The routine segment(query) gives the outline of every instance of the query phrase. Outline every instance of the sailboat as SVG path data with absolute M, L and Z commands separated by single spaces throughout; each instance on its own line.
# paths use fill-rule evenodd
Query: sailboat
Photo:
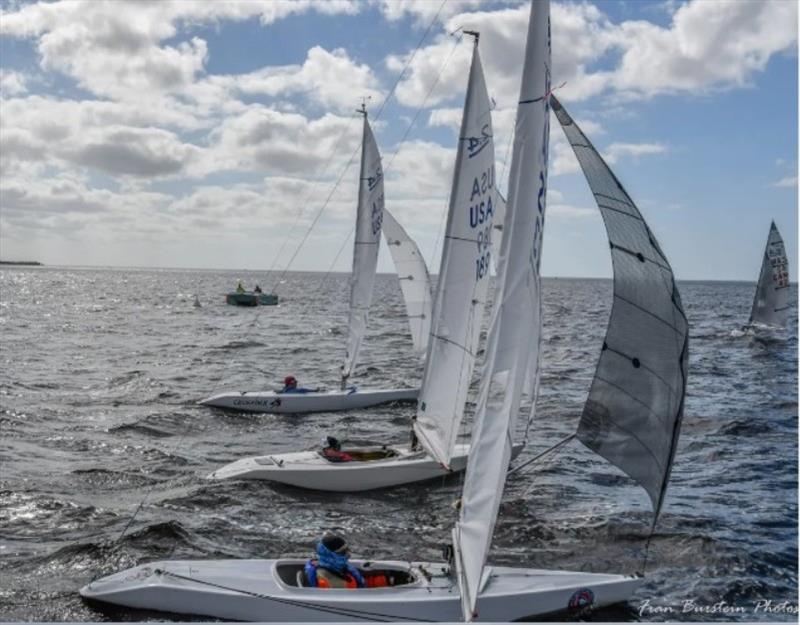
M 461 422 L 474 367 L 489 280 L 493 221 L 497 196 L 494 180 L 494 150 L 491 119 L 491 107 L 479 55 L 477 32 L 475 40 L 460 132 L 437 290 L 432 315 L 423 316 L 411 332 L 422 348 L 422 332 L 430 333 L 424 375 L 410 444 L 366 447 L 353 445 L 337 451 L 347 454 L 345 462 L 315 450 L 243 458 L 220 468 L 209 475 L 209 479 L 262 479 L 310 489 L 345 492 L 369 490 L 435 478 L 465 469 L 470 444 L 457 443 L 458 426 Z M 405 297 L 424 300 L 430 289 L 414 280 L 403 281 L 407 262 L 420 274 L 418 250 L 409 249 L 404 259 L 395 258 L 404 290 L 417 289 Z M 391 249 L 403 250 L 394 241 L 400 242 L 404 233 L 394 219 L 389 215 L 387 240 Z
M 347 384 L 356 364 L 362 340 L 366 330 L 376 270 L 382 226 L 385 215 L 383 173 L 380 154 L 368 120 L 366 108 L 363 104 L 360 110 L 364 120 L 363 127 L 357 217 L 350 291 L 347 348 L 341 371 L 341 385 L 339 389 L 321 390 L 299 393 L 286 393 L 271 391 L 223 392 L 199 401 L 200 405 L 251 412 L 292 413 L 327 412 L 363 408 L 390 402 L 417 400 L 418 389 L 384 389 L 378 390 L 362 389 Z
M 788 260 L 782 238 L 773 220 L 770 227 L 749 321 L 749 325 L 756 324 L 771 326 L 785 326 L 789 316 L 789 271 Z
M 670 266 L 638 209 L 592 145 L 549 91 L 549 0 L 536 0 L 531 11 L 513 155 L 497 304 L 493 309 L 488 341 L 488 361 L 482 382 L 459 515 L 453 534 L 453 562 L 352 561 L 366 573 L 383 573 L 390 582 L 388 587 L 359 589 L 323 589 L 306 587 L 301 559 L 251 560 L 163 561 L 141 565 L 92 582 L 79 591 L 87 598 L 131 607 L 240 620 L 315 621 L 354 620 L 458 620 L 507 621 L 588 606 L 598 607 L 627 600 L 644 581 L 642 575 L 588 573 L 485 565 L 511 453 L 510 440 L 525 376 L 538 377 L 538 356 L 541 331 L 539 273 L 547 178 L 548 115 L 551 103 L 583 169 L 602 214 L 610 240 L 614 275 L 614 303 L 597 369 L 576 433 L 578 440 L 622 470 L 646 490 L 653 504 L 655 525 L 664 500 L 683 413 L 688 346 L 688 327 Z

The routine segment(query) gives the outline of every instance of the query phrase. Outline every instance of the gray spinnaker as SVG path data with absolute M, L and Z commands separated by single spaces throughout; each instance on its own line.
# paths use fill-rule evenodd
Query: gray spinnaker
M 782 238 L 773 220 L 770 228 L 750 317 L 749 323 L 760 323 L 765 325 L 784 326 L 788 319 L 790 309 L 789 300 L 789 277 L 788 260 Z
M 688 364 L 688 323 L 670 265 L 637 207 L 597 151 L 555 97 L 551 95 L 551 105 L 582 168 L 603 218 L 610 244 L 614 278 L 612 311 L 596 372 L 578 427 L 577 437 L 586 446 L 626 473 L 645 489 L 652 501 L 655 525 L 662 506 L 673 462 L 683 416 Z

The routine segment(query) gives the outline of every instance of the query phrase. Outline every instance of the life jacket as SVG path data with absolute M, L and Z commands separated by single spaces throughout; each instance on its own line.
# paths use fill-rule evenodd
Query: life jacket
M 323 456 L 328 460 L 332 462 L 349 462 L 355 460 L 351 455 L 345 452 L 328 447 L 325 447 L 322 452 Z
M 359 570 L 352 565 L 347 564 L 347 570 L 343 575 L 339 573 L 320 567 L 318 561 L 312 559 L 307 562 L 304 568 L 306 578 L 310 586 L 320 588 L 344 588 L 353 589 L 366 587 L 365 581 Z

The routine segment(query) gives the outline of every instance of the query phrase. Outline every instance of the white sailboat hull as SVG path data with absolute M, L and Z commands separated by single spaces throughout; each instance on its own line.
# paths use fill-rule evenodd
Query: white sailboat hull
M 398 389 L 378 390 L 336 390 L 306 393 L 277 393 L 273 391 L 262 391 L 221 393 L 200 401 L 201 405 L 246 412 L 285 414 L 342 411 L 363 408 L 391 402 L 415 402 L 419 393 L 418 389 Z
M 87 599 L 130 608 L 242 621 L 324 622 L 329 621 L 415 620 L 461 621 L 461 612 L 458 588 L 446 565 L 439 563 L 373 562 L 353 562 L 365 571 L 378 570 L 410 575 L 410 583 L 392 587 L 357 589 L 323 589 L 299 587 L 296 580 L 305 561 L 299 560 L 242 560 L 164 561 L 142 565 L 99 579 L 80 589 L 80 594 Z M 589 601 L 595 608 L 626 601 L 642 583 L 644 579 L 630 576 L 487 566 L 487 576 L 477 601 L 478 621 L 508 621 L 525 617 L 561 612 L 584 606 Z
M 224 466 L 209 475 L 208 479 L 218 480 L 227 479 L 255 479 L 272 481 L 308 489 L 339 492 L 356 492 L 389 487 L 443 477 L 451 473 L 463 471 L 466 467 L 469 444 L 458 444 L 452 457 L 450 470 L 445 469 L 424 451 L 412 451 L 409 446 L 396 446 L 388 449 L 396 455 L 384 459 L 364 461 L 331 462 L 315 451 L 288 453 L 245 458 Z M 361 450 L 366 452 L 373 451 L 380 453 L 383 448 L 374 447 Z M 522 445 L 514 446 L 514 458 L 521 451 Z

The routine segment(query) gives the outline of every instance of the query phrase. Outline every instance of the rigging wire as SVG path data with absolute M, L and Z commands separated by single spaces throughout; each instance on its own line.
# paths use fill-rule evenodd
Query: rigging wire
M 314 191 L 326 172 L 338 150 L 343 138 L 349 133 L 353 122 L 358 116 L 352 115 L 350 121 L 344 128 L 337 139 L 329 156 L 322 169 L 312 184 L 293 222 L 278 251 L 268 272 L 268 275 L 272 275 L 285 248 L 302 216 L 305 212 L 309 204 Z M 271 290 L 273 294 L 280 282 L 276 282 Z
M 444 62 L 440 68 L 438 73 L 421 104 L 417 109 L 412 119 L 406 129 L 389 161 L 383 169 L 384 176 L 389 169 L 402 148 L 404 143 L 417 121 L 422 111 L 427 108 L 427 104 L 434 90 L 438 85 L 442 75 L 452 58 L 458 46 L 463 39 L 463 34 L 457 38 Z M 342 243 L 337 253 L 329 267 L 323 279 L 320 289 L 325 285 L 335 265 L 345 248 L 350 238 L 355 230 L 355 226 L 348 234 Z
M 307 240 L 310 233 L 316 225 L 318 221 L 344 177 L 361 146 L 356 146 L 339 177 L 334 184 L 333 188 L 320 208 L 292 256 L 276 282 L 276 287 L 284 277 Z M 408 59 L 389 92 L 386 96 L 373 119 L 378 120 L 385 109 L 390 99 L 394 94 L 419 50 L 438 19 L 441 12 L 448 0 L 442 0 L 440 6 Z M 400 143 L 404 141 L 410 129 L 410 126 Z M 442 70 L 435 81 L 437 85 Z M 414 119 L 419 115 L 419 110 Z M 449 61 L 449 56 L 445 64 Z

